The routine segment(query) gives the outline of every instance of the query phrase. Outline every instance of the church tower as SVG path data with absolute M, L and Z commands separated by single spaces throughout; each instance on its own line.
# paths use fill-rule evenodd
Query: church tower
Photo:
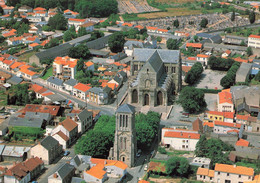
M 118 160 L 122 161 L 128 165 L 128 167 L 132 167 L 135 165 L 135 161 L 137 145 L 136 140 L 135 119 L 135 111 L 134 107 L 128 104 L 124 104 L 124 105 L 119 106 L 116 112 L 116 125 L 115 136 L 114 147 L 112 150 L 113 155 L 112 155 L 114 160 Z

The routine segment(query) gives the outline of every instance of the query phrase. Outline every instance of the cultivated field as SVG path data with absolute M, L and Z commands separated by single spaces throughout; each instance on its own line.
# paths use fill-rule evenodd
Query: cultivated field
M 166 16 L 170 17 L 177 16 L 190 15 L 201 14 L 201 10 L 190 10 L 189 8 L 185 8 L 185 7 L 183 8 L 167 8 L 167 12 L 156 12 L 152 13 L 138 14 L 138 17 L 151 18 L 153 18 L 168 17 Z
M 182 3 L 193 2 L 198 1 L 196 2 L 200 1 L 204 1 L 202 0 L 155 0 L 155 2 L 162 3 L 170 4 L 173 3 Z
M 120 13 L 122 14 L 127 13 L 132 14 L 130 13 L 135 13 L 150 12 L 157 11 L 159 10 L 155 8 L 150 6 L 149 5 L 146 0 L 118 0 L 118 8 Z

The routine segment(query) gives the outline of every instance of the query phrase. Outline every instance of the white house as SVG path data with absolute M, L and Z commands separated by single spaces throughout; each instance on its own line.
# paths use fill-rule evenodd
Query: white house
M 163 128 L 162 131 L 162 137 L 161 142 L 164 146 L 168 147 L 172 147 L 173 149 L 180 150 L 194 151 L 196 149 L 196 145 L 200 138 L 200 133 L 199 135 L 197 131 L 192 131 L 181 129 Z
M 114 161 L 110 162 L 109 161 L 106 165 L 105 163 L 105 169 L 107 173 L 108 177 L 115 177 L 120 178 L 124 177 L 127 173 L 127 165 L 124 163 L 120 161 Z
M 76 84 L 73 88 L 72 92 L 73 96 L 75 96 L 81 99 L 86 100 L 87 98 L 87 93 L 88 91 L 91 87 L 88 85 L 80 83 Z
M 213 132 L 219 134 L 235 133 L 239 133 L 240 127 L 241 129 L 241 124 L 234 123 L 224 122 L 218 121 L 214 121 L 214 128 Z
M 214 170 L 210 170 L 206 168 L 199 168 L 197 171 L 197 180 L 205 182 L 209 182 L 228 183 L 234 183 L 249 182 L 253 180 L 254 174 L 254 170 L 255 169 L 242 166 L 230 165 L 224 164 L 220 164 L 216 163 L 215 168 Z
M 217 101 L 218 105 L 218 111 L 221 112 L 233 112 L 234 110 L 234 105 L 232 99 L 232 94 L 228 91 L 223 91 L 218 93 Z
M 87 101 L 90 102 L 95 103 L 99 105 L 107 104 L 109 102 L 111 89 L 108 87 L 102 88 L 96 87 L 92 87 L 94 88 L 90 88 L 88 91 Z
M 63 90 L 64 85 L 63 87 L 63 81 L 61 79 L 51 76 L 50 76 L 46 82 L 47 85 L 54 88 L 58 90 Z
M 73 88 L 77 83 L 77 80 L 73 79 L 68 79 L 70 80 L 67 80 L 63 83 L 64 87 L 65 90 L 68 91 L 72 92 Z
M 253 35 L 251 34 L 248 38 L 248 47 L 259 48 L 260 48 L 260 36 L 258 35 Z
M 77 59 L 75 59 L 71 58 L 67 56 L 65 57 L 56 57 L 53 63 L 53 74 L 54 76 L 64 80 L 71 79 L 75 79 L 76 71 Z
M 87 19 L 79 19 L 73 18 L 69 18 L 68 21 L 68 26 L 69 28 L 74 25 L 76 30 L 80 29 L 79 28 L 79 26 L 80 26 L 84 24 L 85 24 L 86 20 Z
M 200 62 L 203 66 L 207 65 L 208 61 L 210 56 L 208 55 L 201 54 L 197 54 L 196 61 Z
M 106 179 L 107 181 L 107 172 L 103 169 L 105 168 L 100 168 L 100 166 L 98 165 L 95 166 L 90 169 L 91 170 L 84 171 L 83 176 L 84 176 L 84 180 L 88 182 L 99 183 L 103 183 Z

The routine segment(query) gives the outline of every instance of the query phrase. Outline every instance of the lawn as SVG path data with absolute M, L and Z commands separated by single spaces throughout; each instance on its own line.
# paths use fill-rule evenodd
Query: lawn
M 260 82 L 255 80 L 256 79 L 252 79 L 250 83 L 250 85 L 260 85 Z
M 158 12 L 150 13 L 138 14 L 138 17 L 149 18 L 156 18 L 165 17 L 170 16 L 168 17 L 177 16 L 190 15 L 201 14 L 201 10 L 192 10 L 187 7 L 182 7 L 184 8 L 166 8 L 167 12 Z
M 30 52 L 23 54 L 22 55 L 18 57 L 18 61 L 27 62 L 29 62 L 29 57 L 30 57 L 36 53 L 36 51 L 31 51 L 33 52 Z
M 40 77 L 45 80 L 49 78 L 49 77 L 53 75 L 53 67 L 50 67 L 47 71 L 44 76 Z
M 175 150 L 172 152 L 167 151 L 167 155 L 172 156 L 181 156 L 185 154 L 189 154 L 192 152 L 190 151 L 183 151 Z

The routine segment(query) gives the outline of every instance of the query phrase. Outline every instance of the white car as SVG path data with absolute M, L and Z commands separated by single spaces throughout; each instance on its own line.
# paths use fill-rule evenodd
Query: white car
M 148 165 L 145 165 L 144 170 L 145 171 L 149 170 L 148 169 Z

